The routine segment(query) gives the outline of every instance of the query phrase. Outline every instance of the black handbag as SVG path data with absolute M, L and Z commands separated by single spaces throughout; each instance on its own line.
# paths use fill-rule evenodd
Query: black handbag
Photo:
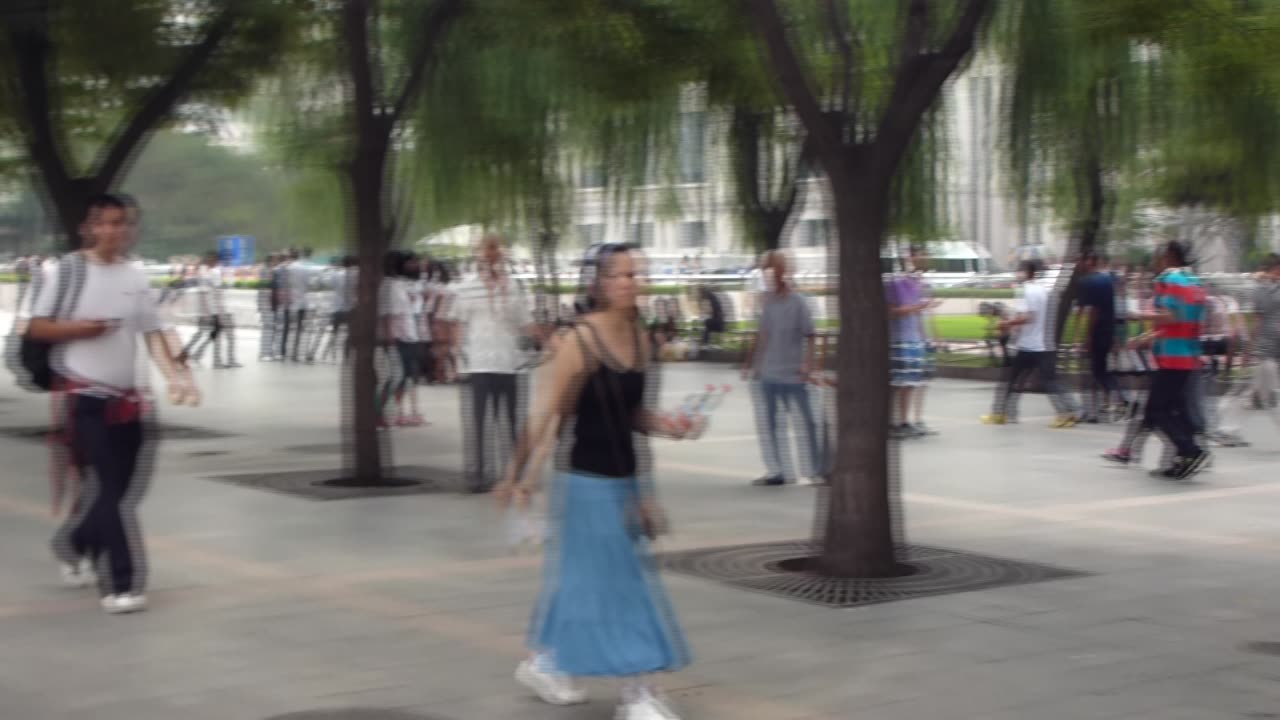
M 18 368 L 14 369 L 18 384 L 33 392 L 47 392 L 52 389 L 58 377 L 52 366 L 51 358 L 54 344 L 30 339 L 28 330 L 19 336 L 16 351 Z M 84 285 L 84 257 L 79 253 L 74 253 L 59 263 L 57 291 L 51 317 L 55 319 L 63 318 L 64 305 L 68 316 L 74 309 Z M 32 297 L 33 307 L 38 298 Z M 69 294 L 72 300 L 67 301 Z

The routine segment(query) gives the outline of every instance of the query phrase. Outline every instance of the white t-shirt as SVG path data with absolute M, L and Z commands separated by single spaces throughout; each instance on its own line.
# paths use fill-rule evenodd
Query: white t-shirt
M 86 384 L 89 388 L 76 391 L 85 394 L 110 395 L 137 388 L 141 370 L 138 364 L 138 335 L 164 329 L 145 273 L 127 262 L 104 265 L 87 259 L 84 263 L 84 283 L 74 307 L 70 307 L 75 291 L 74 284 L 66 297 L 60 319 L 83 320 L 109 320 L 117 322 L 118 326 L 95 338 L 71 341 L 56 346 L 51 357 L 51 365 L 58 374 L 70 380 Z M 52 317 L 60 279 L 55 271 L 35 303 L 32 314 L 37 317 Z
M 335 270 L 333 274 L 333 307 L 336 312 L 348 312 L 354 307 L 355 301 L 357 277 L 355 268 L 342 267 Z
M 403 342 L 418 342 L 417 328 L 413 320 L 410 293 L 410 281 L 400 278 L 384 278 L 380 287 L 380 315 L 390 319 L 390 330 L 392 339 Z
M 202 267 L 198 272 L 196 287 L 199 312 L 201 316 L 218 315 L 225 314 L 225 292 L 223 276 L 221 269 L 216 267 Z
M 430 342 L 432 338 L 429 319 L 426 314 L 427 298 L 431 292 L 430 283 L 424 279 L 411 281 L 412 295 L 413 319 L 421 342 Z
M 1052 345 L 1048 338 L 1048 318 L 1049 290 L 1043 286 L 1033 281 L 1022 284 L 1022 295 L 1017 310 L 1019 314 L 1029 315 L 1028 323 L 1020 326 L 1016 343 L 1016 349 L 1031 352 L 1041 352 L 1051 350 Z
M 508 277 L 504 278 L 501 285 L 493 290 L 492 295 L 482 279 L 478 277 L 462 281 L 453 288 L 452 308 L 445 318 L 462 324 L 463 350 L 468 373 L 515 373 L 527 360 L 525 352 L 521 349 L 519 339 L 533 322 L 532 307 L 521 286 Z
M 311 267 L 301 260 L 289 262 L 286 275 L 290 308 L 294 310 L 302 310 L 309 308 L 309 292 L 313 275 Z

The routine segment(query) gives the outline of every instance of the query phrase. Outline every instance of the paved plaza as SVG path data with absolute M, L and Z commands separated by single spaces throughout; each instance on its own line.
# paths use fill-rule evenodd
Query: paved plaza
M 1262 415 L 1250 417 L 1251 448 L 1220 450 L 1214 467 L 1187 485 L 1159 482 L 1140 470 L 1106 467 L 1097 454 L 1116 442 L 1119 425 L 1050 430 L 1047 399 L 1024 397 L 1022 425 L 991 428 L 976 423 L 992 399 L 989 384 L 940 381 L 930 394 L 930 418 L 942 434 L 901 447 L 905 517 L 910 541 L 1060 566 L 1088 574 L 1051 582 L 839 610 L 759 595 L 676 574 L 666 578 L 697 658 L 692 667 L 662 683 L 688 720 L 1215 720 L 1280 717 L 1280 658 L 1253 652 L 1250 643 L 1280 640 L 1280 481 L 1280 438 Z M 244 472 L 337 467 L 339 396 L 333 366 L 250 365 L 241 371 L 200 371 L 207 404 L 200 409 L 161 409 L 167 422 L 221 431 L 227 438 L 164 441 L 143 518 L 149 541 L 151 611 L 121 618 L 103 615 L 90 594 L 61 588 L 49 551 L 47 450 L 39 443 L 0 436 L 0 717 L 4 720 L 261 720 L 291 713 L 348 708 L 391 710 L 433 720 L 605 720 L 612 716 L 616 687 L 595 683 L 591 705 L 559 709 L 539 704 L 511 679 L 539 579 L 539 557 L 508 550 L 501 517 L 488 498 L 448 494 L 317 502 L 209 481 L 210 476 Z M 665 550 L 806 538 L 812 525 L 815 489 L 749 487 L 761 471 L 749 397 L 735 389 L 702 442 L 658 444 L 658 480 L 674 529 Z M 458 389 L 431 387 L 421 392 L 430 427 L 393 431 L 397 463 L 460 468 Z M 707 383 L 737 380 L 727 366 L 679 365 L 665 368 L 664 395 L 670 404 Z M 0 383 L 0 428 L 47 420 L 47 397 L 26 394 Z M 257 347 L 246 336 L 241 355 Z

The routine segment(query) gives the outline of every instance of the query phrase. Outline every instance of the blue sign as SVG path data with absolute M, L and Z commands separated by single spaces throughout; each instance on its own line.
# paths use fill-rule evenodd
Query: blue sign
M 244 266 L 253 264 L 255 258 L 254 247 L 254 238 L 246 236 L 225 236 L 218 239 L 218 254 L 222 264 L 233 267 Z

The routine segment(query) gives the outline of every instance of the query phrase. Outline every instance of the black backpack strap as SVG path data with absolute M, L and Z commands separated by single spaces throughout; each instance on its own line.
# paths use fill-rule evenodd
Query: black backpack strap
M 59 262 L 57 270 L 57 285 L 55 299 L 51 314 L 51 319 L 59 319 L 62 314 L 62 310 L 70 291 L 73 269 L 71 264 L 79 254 L 74 253 Z
M 52 319 L 64 319 L 72 314 L 78 305 L 86 279 L 86 259 L 82 253 L 77 252 L 72 254 L 59 263 L 58 270 L 58 283 L 54 305 L 51 315 Z

